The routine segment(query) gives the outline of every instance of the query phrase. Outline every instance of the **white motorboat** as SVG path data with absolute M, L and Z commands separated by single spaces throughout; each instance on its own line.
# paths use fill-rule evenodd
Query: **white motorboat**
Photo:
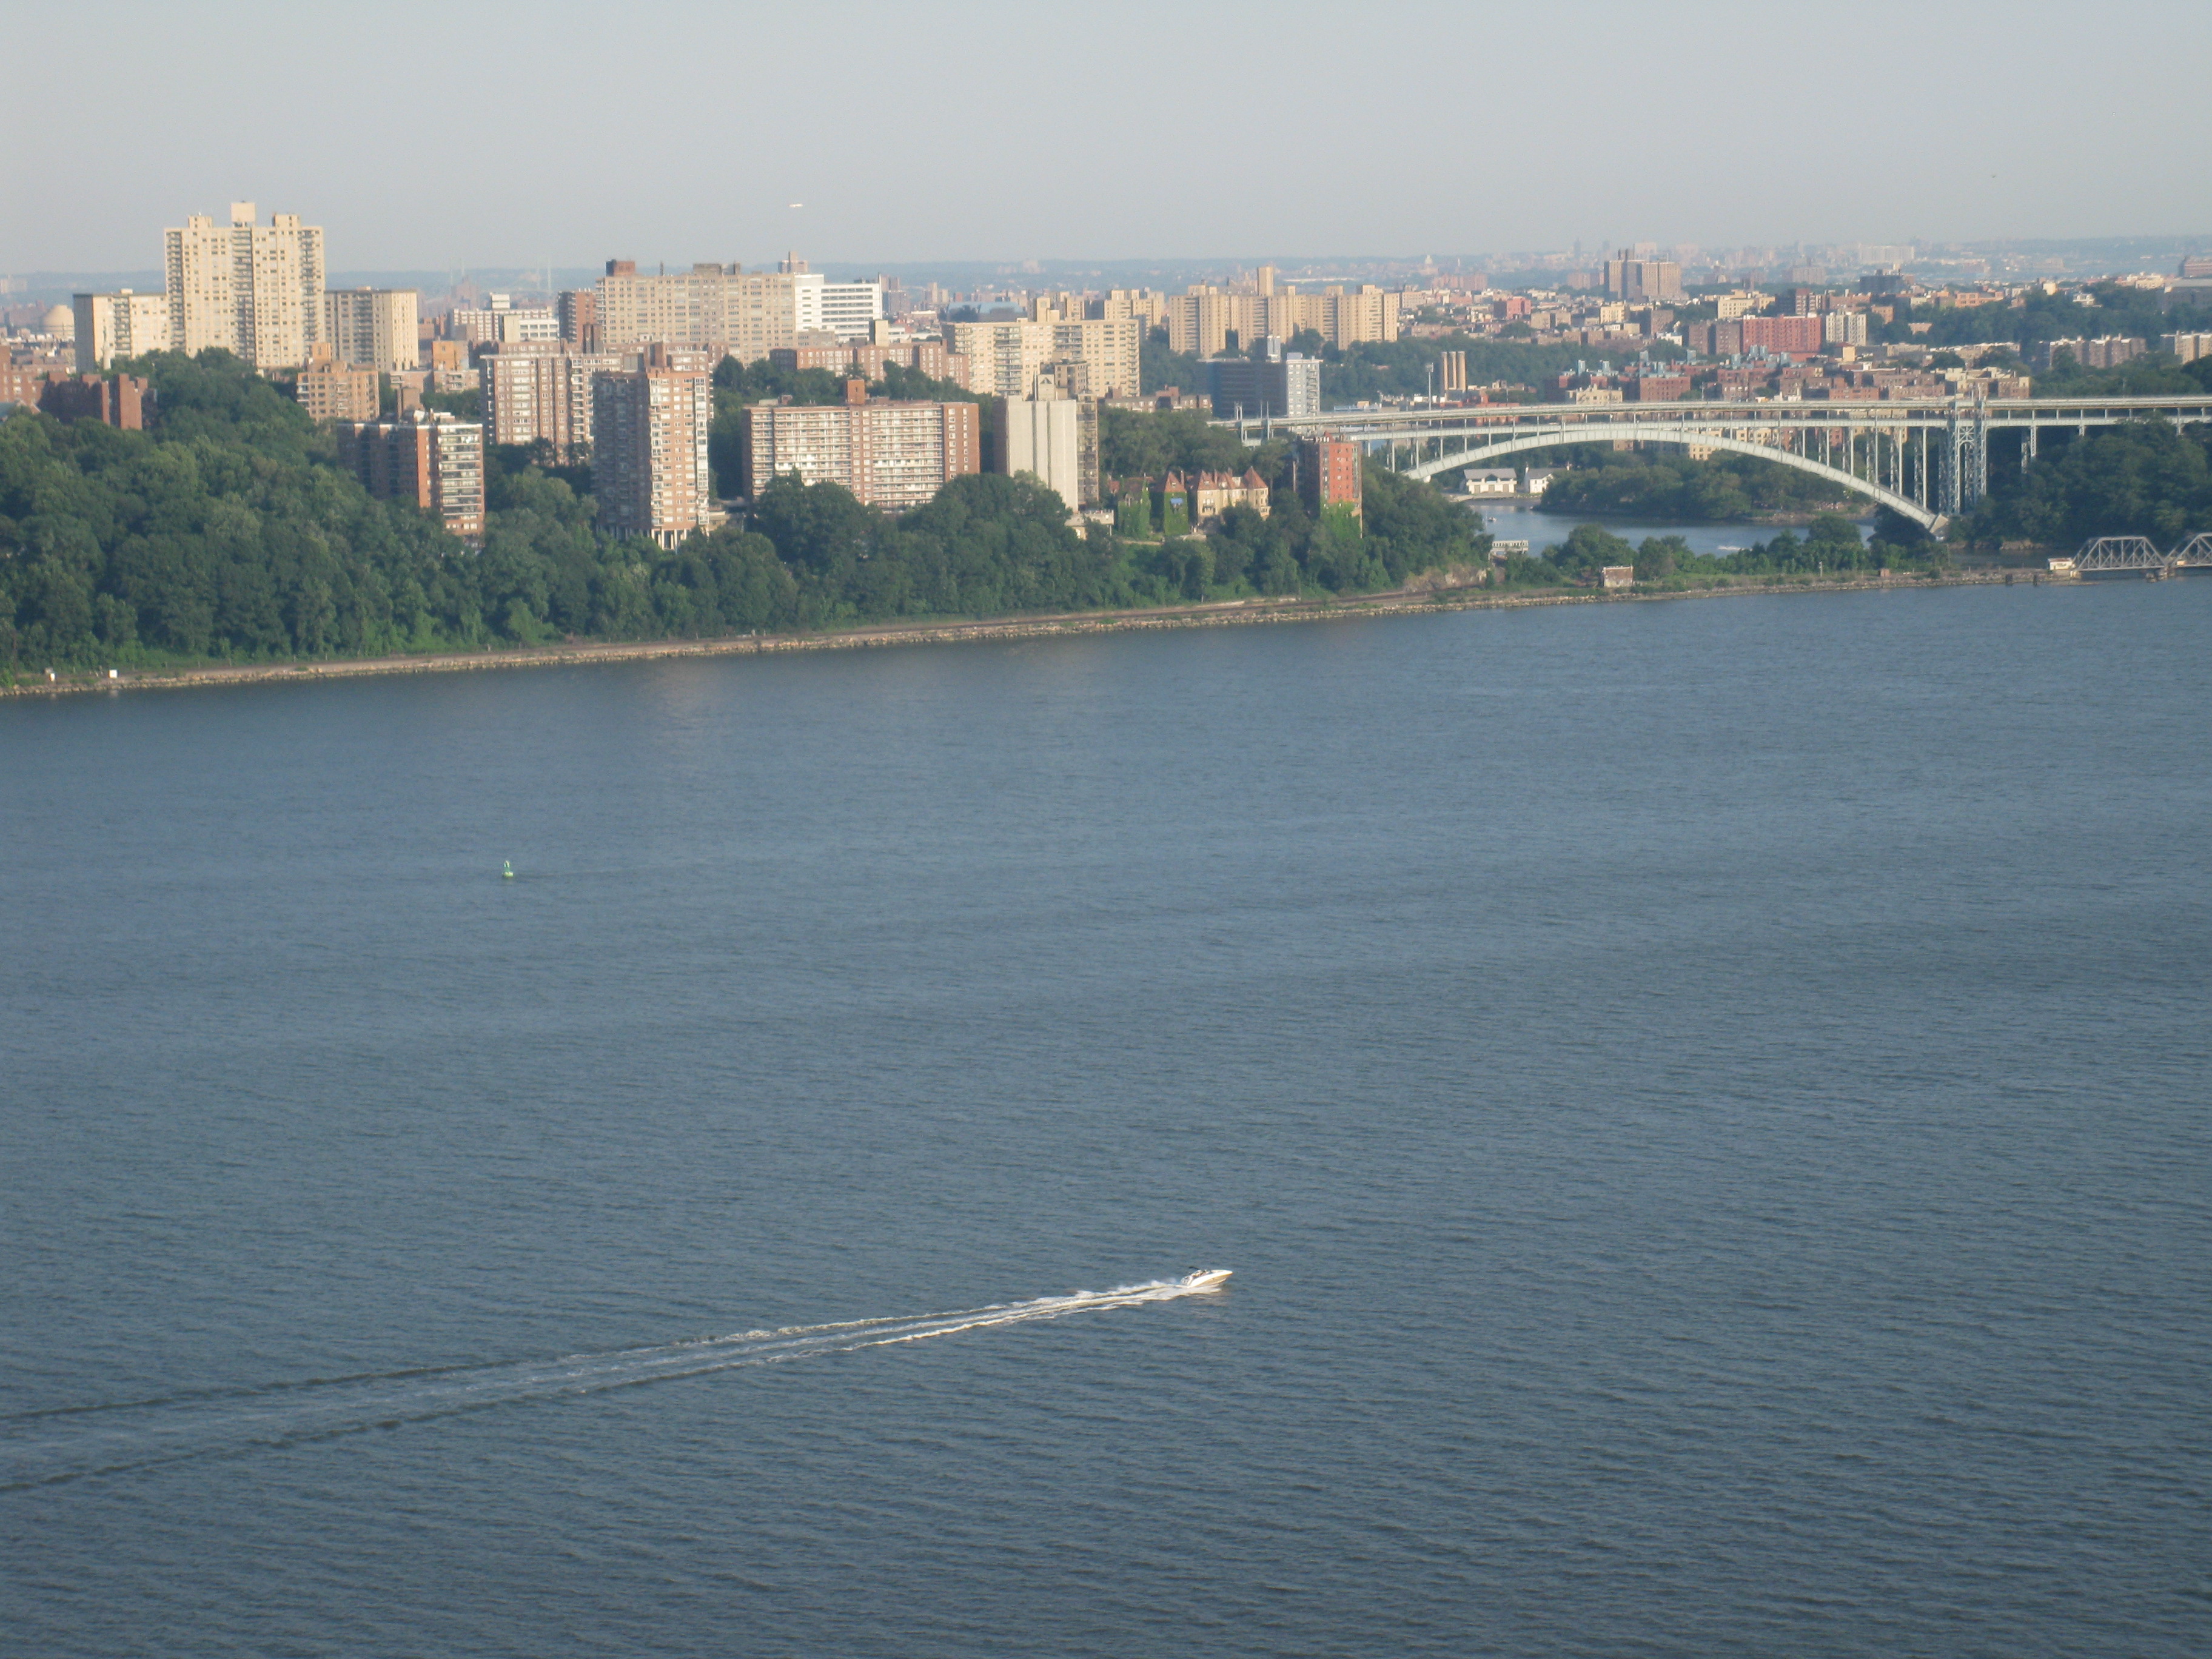
M 1185 1275 L 1180 1284 L 1186 1291 L 1210 1291 L 1219 1289 L 1231 1274 L 1232 1269 L 1194 1269 Z

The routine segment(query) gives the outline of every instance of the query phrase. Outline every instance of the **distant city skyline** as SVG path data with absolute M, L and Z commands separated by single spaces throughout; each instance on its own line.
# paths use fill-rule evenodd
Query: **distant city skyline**
M 1149 258 L 1199 261 L 1219 248 L 1534 249 L 1644 240 L 1717 246 L 2185 234 L 2205 213 L 2194 162 L 2212 137 L 2202 8 L 2148 0 L 2102 9 L 2093 28 L 2056 4 L 1926 9 L 1875 36 L 1833 15 L 1720 3 L 1686 16 L 1626 6 L 1382 5 L 1356 14 L 1304 4 L 1129 5 L 1107 19 L 976 1 L 854 27 L 851 15 L 664 1 L 629 9 L 620 31 L 581 6 L 475 6 L 461 41 L 451 10 L 398 0 L 379 13 L 379 37 L 407 44 L 397 72 L 358 73 L 346 23 L 254 0 L 218 7 L 94 0 L 69 16 L 100 35 L 102 84 L 128 89 L 88 121 L 78 78 L 21 76 L 0 216 L 0 270 L 135 270 L 158 262 L 161 228 L 248 199 L 326 228 L 332 271 L 756 258 L 792 246 L 825 265 Z

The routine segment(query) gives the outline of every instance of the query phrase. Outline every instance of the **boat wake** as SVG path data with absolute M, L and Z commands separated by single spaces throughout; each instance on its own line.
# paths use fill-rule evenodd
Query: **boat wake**
M 204 1456 L 295 1444 L 520 1403 L 599 1393 L 745 1366 L 773 1364 L 1210 1293 L 1228 1275 L 1217 1272 L 967 1310 L 750 1331 L 634 1348 L 502 1363 L 405 1370 L 32 1413 L 0 1419 L 0 1492 L 15 1491 Z

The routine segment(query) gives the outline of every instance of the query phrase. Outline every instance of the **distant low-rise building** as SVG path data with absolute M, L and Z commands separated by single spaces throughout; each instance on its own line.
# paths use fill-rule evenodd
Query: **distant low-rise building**
M 1194 527 L 1201 528 L 1218 523 L 1228 510 L 1243 507 L 1266 517 L 1272 511 L 1269 488 L 1254 468 L 1248 468 L 1243 474 L 1201 471 L 1189 481 L 1190 513 Z

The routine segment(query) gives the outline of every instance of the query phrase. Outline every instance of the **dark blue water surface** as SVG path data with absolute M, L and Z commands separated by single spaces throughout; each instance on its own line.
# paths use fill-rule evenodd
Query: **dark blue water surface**
M 2209 581 L 1723 600 L 17 702 L 0 707 L 6 966 L 0 981 L 0 1650 L 12 1655 L 2187 1655 L 2212 1646 L 2212 1164 Z M 1034 1298 L 1150 1281 L 1204 1261 L 1237 1270 L 1225 1294 L 1042 1314 Z M 681 1350 L 683 1340 L 991 1306 L 958 1332 L 892 1323 Z

